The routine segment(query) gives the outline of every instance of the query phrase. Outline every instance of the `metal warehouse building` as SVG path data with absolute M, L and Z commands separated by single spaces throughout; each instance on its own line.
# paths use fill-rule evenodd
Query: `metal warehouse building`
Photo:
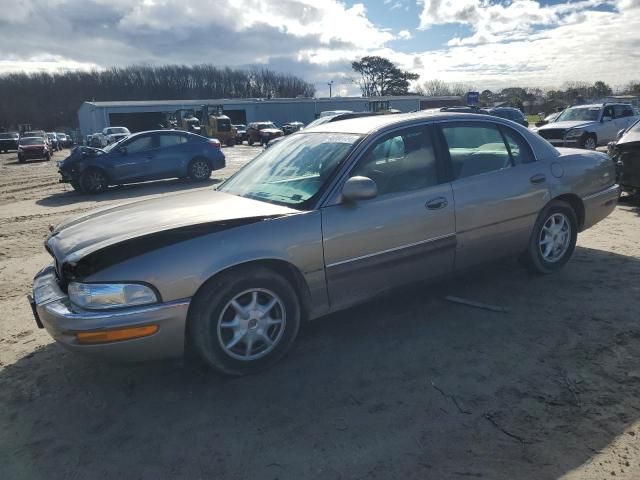
M 370 102 L 388 101 L 390 107 L 404 112 L 408 112 L 422 109 L 461 104 L 461 97 L 390 96 L 370 98 L 358 97 L 306 98 L 252 99 L 228 99 L 135 101 L 84 102 L 79 109 L 78 114 L 79 127 L 83 137 L 90 134 L 102 131 L 103 128 L 111 126 L 124 126 L 133 132 L 160 128 L 166 124 L 167 116 L 179 110 L 192 109 L 199 109 L 201 105 L 221 106 L 225 114 L 231 118 L 233 123 L 244 124 L 251 122 L 269 120 L 278 125 L 293 121 L 299 121 L 307 124 L 319 116 L 321 112 L 335 110 L 366 111 L 370 110 Z

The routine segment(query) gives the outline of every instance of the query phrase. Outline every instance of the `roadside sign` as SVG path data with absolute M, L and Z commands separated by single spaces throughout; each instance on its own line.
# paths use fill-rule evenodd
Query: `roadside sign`
M 479 101 L 479 92 L 475 92 L 469 91 L 467 94 L 467 105 L 472 106 L 478 105 Z

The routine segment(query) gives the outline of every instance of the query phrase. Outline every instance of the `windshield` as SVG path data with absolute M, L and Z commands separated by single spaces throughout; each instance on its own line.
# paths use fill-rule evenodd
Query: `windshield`
M 125 137 L 116 142 L 110 144 L 103 148 L 102 151 L 107 152 L 111 151 L 112 150 L 117 146 L 121 145 L 124 141 L 128 139 L 128 137 Z
M 44 138 L 40 137 L 28 137 L 20 139 L 20 145 L 40 145 L 44 144 Z
M 600 107 L 573 107 L 575 108 L 570 108 L 561 113 L 556 120 L 557 122 L 566 121 L 596 121 L 599 119 Z
M 310 200 L 319 193 L 360 136 L 351 134 L 323 133 L 309 133 L 293 135 L 267 149 L 221 186 L 220 191 L 240 196 L 283 205 L 304 208 L 304 203 Z

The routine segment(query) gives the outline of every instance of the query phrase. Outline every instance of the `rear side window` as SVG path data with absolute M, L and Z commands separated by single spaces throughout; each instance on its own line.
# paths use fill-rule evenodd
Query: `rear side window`
M 516 165 L 521 164 L 534 162 L 535 159 L 529 145 L 520 134 L 508 128 L 500 126 L 500 127 L 510 151 L 513 160 Z
M 508 149 L 498 128 L 492 124 L 484 123 L 482 124 L 446 125 L 442 127 L 442 132 L 446 141 L 449 151 L 453 176 L 454 180 L 500 170 L 512 167 Z
M 170 135 L 159 135 L 159 147 L 162 148 L 170 147 L 182 144 L 188 142 L 185 136 L 177 134 L 172 134 Z

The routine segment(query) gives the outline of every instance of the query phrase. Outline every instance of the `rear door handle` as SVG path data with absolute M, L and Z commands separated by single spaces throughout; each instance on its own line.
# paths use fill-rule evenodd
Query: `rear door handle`
M 438 197 L 428 201 L 426 204 L 426 208 L 430 210 L 436 210 L 444 208 L 448 205 L 447 199 L 443 197 Z
M 537 174 L 530 177 L 530 182 L 534 184 L 538 184 L 543 183 L 546 181 L 546 176 L 543 174 Z

